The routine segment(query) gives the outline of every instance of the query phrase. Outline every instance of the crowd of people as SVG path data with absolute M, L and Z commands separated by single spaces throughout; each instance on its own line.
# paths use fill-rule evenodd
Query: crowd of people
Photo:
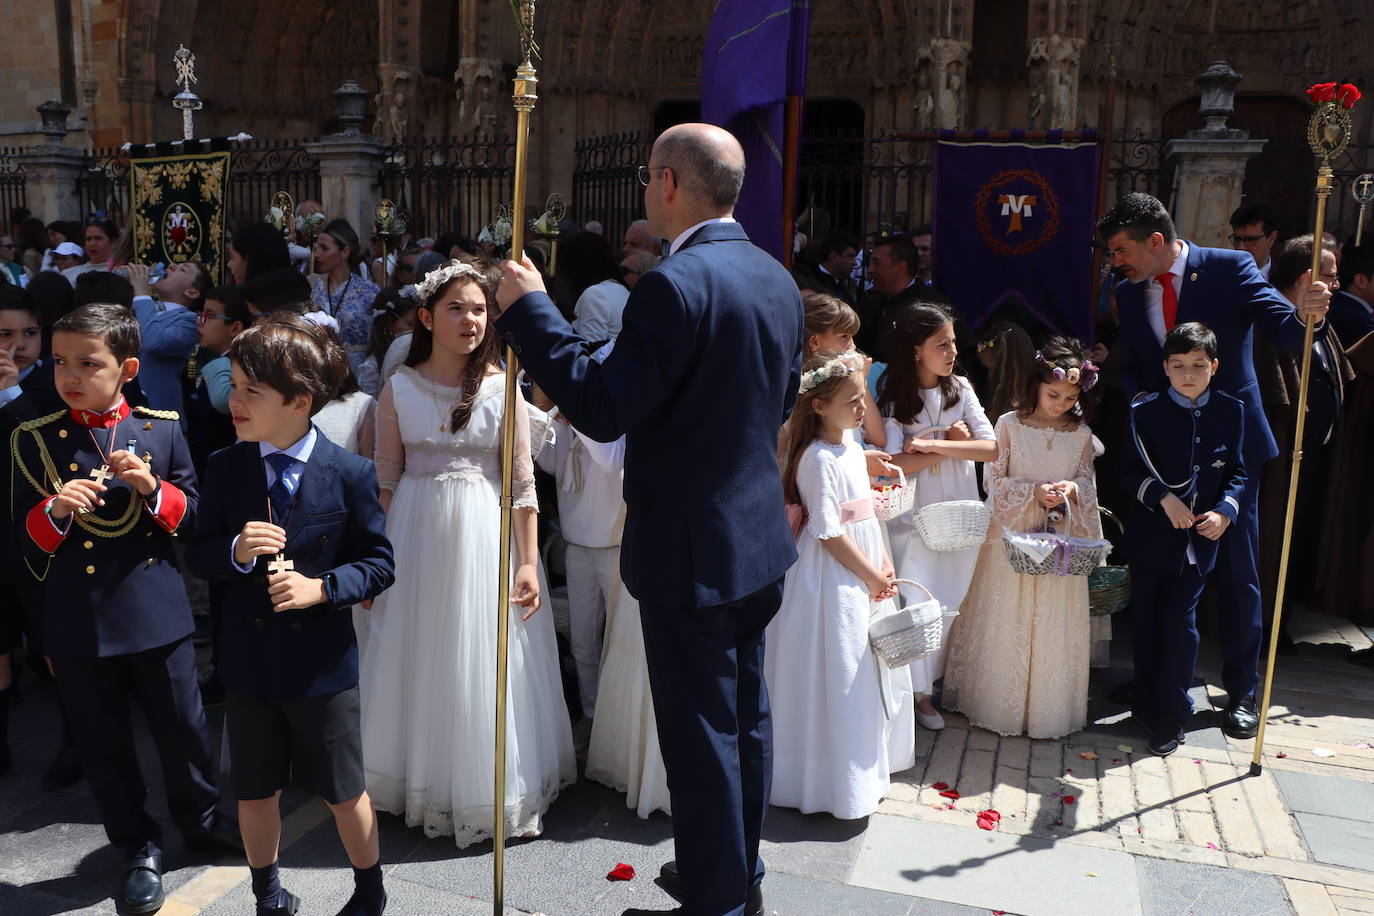
M 1010 311 L 971 328 L 933 282 L 930 227 L 857 239 L 835 231 L 799 246 L 792 276 L 752 246 L 730 217 L 743 164 L 729 134 L 691 125 L 664 134 L 642 174 L 647 214 L 615 245 L 596 224 L 565 233 L 552 276 L 538 244 L 516 261 L 459 235 L 407 240 L 386 258 L 342 219 L 325 220 L 311 251 L 266 223 L 243 224 L 227 242 L 223 284 L 196 261 L 153 268 L 128 261 L 128 235 L 104 218 L 48 224 L 20 209 L 0 242 L 0 411 L 10 452 L 10 537 L 0 627 L 0 775 L 12 766 L 5 731 L 22 661 L 58 688 L 64 740 L 43 781 L 50 790 L 87 778 L 111 842 L 128 857 L 118 900 L 129 913 L 161 907 L 162 829 L 147 812 L 128 705 L 136 697 L 158 747 L 171 817 L 189 845 L 231 847 L 248 857 L 259 914 L 295 913 L 301 902 L 277 878 L 280 791 L 296 785 L 329 803 L 357 885 L 341 916 L 380 913 L 385 906 L 375 807 L 463 847 L 491 838 L 497 592 L 511 594 L 505 836 L 538 837 L 549 805 L 579 773 L 621 791 L 640 816 L 673 815 L 678 857 L 662 877 L 697 913 L 761 912 L 758 833 L 767 804 L 865 818 L 916 756 L 919 729 L 943 729 L 942 707 L 1000 734 L 1056 739 L 1086 727 L 1090 667 L 1107 663 L 1112 618 L 1091 616 L 1086 575 L 1026 573 L 1037 533 L 1099 544 L 1102 506 L 1126 516 L 1135 681 L 1123 695 L 1157 755 L 1186 742 L 1200 627 L 1221 635 L 1227 735 L 1252 738 L 1265 616 L 1275 585 L 1305 318 L 1317 321 L 1290 595 L 1306 605 L 1372 622 L 1374 593 L 1368 514 L 1374 490 L 1359 474 L 1373 416 L 1374 246 L 1280 237 L 1269 207 L 1247 204 L 1232 217 L 1236 250 L 1205 249 L 1179 238 L 1162 203 L 1140 193 L 1119 200 L 1096 227 L 1111 272 L 1092 347 Z M 931 598 L 950 612 L 940 650 L 889 666 L 870 644 L 869 624 Z M 505 346 L 527 369 L 516 411 L 511 544 L 499 543 Z M 984 501 L 987 535 L 958 551 L 936 545 L 915 521 L 927 506 Z M 227 787 L 213 761 L 203 704 L 226 703 Z M 874 512 L 875 485 L 914 489 L 912 508 L 883 522 Z M 210 664 L 195 659 L 196 619 L 214 647 Z M 511 581 L 497 581 L 501 550 L 511 551 Z M 222 790 L 237 801 L 237 822 L 216 805 Z M 547 607 L 566 595 L 566 632 Z

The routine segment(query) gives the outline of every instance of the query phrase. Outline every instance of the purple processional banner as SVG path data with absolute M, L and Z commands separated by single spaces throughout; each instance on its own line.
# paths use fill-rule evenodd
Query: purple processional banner
M 1099 152 L 1097 143 L 1046 144 L 955 142 L 936 143 L 933 217 L 934 284 L 951 298 L 967 325 L 975 329 L 1004 309 L 1027 310 L 1053 330 L 1089 342 L 1092 335 L 1092 267 Z
M 746 176 L 735 214 L 754 243 L 781 260 L 792 239 L 783 232 L 783 168 L 786 97 L 805 93 L 810 0 L 720 0 L 710 21 L 703 54 L 701 84 L 702 120 L 729 129 L 739 140 L 746 155 Z

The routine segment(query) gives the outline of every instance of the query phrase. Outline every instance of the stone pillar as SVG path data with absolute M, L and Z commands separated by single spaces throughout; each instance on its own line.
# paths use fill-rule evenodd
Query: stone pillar
M 1214 61 L 1196 81 L 1202 91 L 1200 110 L 1206 125 L 1203 129 L 1189 131 L 1185 137 L 1168 141 L 1166 154 L 1176 165 L 1172 214 L 1179 236 L 1210 247 L 1228 247 L 1230 214 L 1241 204 L 1243 183 L 1249 159 L 1261 152 L 1267 140 L 1250 139 L 1248 131 L 1226 127 L 1226 122 L 1234 107 L 1235 86 L 1243 79 L 1223 61 Z
M 380 196 L 380 177 L 384 156 L 384 144 L 377 137 L 362 133 L 359 128 L 365 116 L 367 93 L 353 81 L 346 81 L 335 93 L 339 121 L 343 126 L 343 131 L 304 146 L 320 162 L 322 209 L 328 217 L 347 219 L 362 240 L 371 234 L 374 207 Z
M 66 118 L 71 109 L 56 100 L 49 100 L 37 108 L 42 118 L 42 131 L 48 141 L 24 150 L 15 157 L 24 168 L 26 205 L 45 222 L 59 219 L 80 221 L 85 214 L 77 192 L 77 183 L 85 158 L 83 153 L 62 143 L 67 132 Z

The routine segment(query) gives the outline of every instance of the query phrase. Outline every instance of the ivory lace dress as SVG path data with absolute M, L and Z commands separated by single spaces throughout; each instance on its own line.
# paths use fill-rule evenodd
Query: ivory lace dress
M 1003 734 L 1055 739 L 1079 730 L 1086 724 L 1090 644 L 1087 578 L 1082 576 L 1024 575 L 1014 572 L 1005 557 L 1002 530 L 1020 532 L 1044 529 L 1047 514 L 1033 496 L 1036 485 L 1071 479 L 1079 490 L 1069 526 L 1059 533 L 1082 537 L 1102 537 L 1093 470 L 1092 433 L 1085 423 L 1070 431 L 1028 426 L 1011 411 L 997 420 L 995 431 L 1000 457 L 986 466 L 985 477 L 991 509 L 991 520 L 969 591 L 952 626 L 943 697 L 945 705 L 964 713 L 973 724 Z
M 386 526 L 397 557 L 397 582 L 375 602 L 362 674 L 362 742 L 367 788 L 378 809 L 404 815 L 409 826 L 422 826 L 429 837 L 452 835 L 460 848 L 492 837 L 492 818 L 497 590 L 510 584 L 498 582 L 500 447 L 504 376 L 486 377 L 466 427 L 449 433 L 447 419 L 461 389 L 436 385 L 405 366 L 390 380 L 379 401 L 376 461 L 381 488 L 394 492 Z M 545 591 L 544 606 L 526 622 L 515 604 L 510 609 L 505 835 L 531 835 L 542 830 L 542 816 L 559 791 L 577 776 L 571 730 L 559 672 L 553 618 Z M 546 416 L 517 397 L 514 506 L 536 507 L 530 445 L 532 416 L 541 441 L 547 427 Z

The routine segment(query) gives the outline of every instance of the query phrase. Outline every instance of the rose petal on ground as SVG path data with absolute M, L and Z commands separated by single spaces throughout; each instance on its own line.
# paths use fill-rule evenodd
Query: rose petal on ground
M 961 797 L 958 791 L 954 789 L 947 789 L 938 793 L 939 795 L 948 799 L 957 800 Z
M 1354 746 L 1359 749 L 1370 749 L 1371 745 L 1369 743 L 1361 741 L 1363 742 L 1357 742 Z
M 956 810 L 956 806 L 950 803 L 946 803 L 945 808 L 949 810 Z
M 607 879 L 611 881 L 627 881 L 635 878 L 635 871 L 633 867 L 625 863 L 618 863 L 607 875 Z
M 1276 756 L 1281 759 L 1283 758 L 1287 758 L 1289 756 L 1284 752 L 1280 751 Z
M 1098 759 L 1098 755 L 1096 753 L 1089 751 L 1079 752 L 1078 756 L 1082 759 L 1091 761 Z
M 1210 848 L 1215 850 L 1219 850 L 1219 847 L 1215 844 L 1209 841 L 1206 845 Z
M 1111 763 L 1118 764 L 1122 762 L 1122 758 L 1113 758 Z
M 949 785 L 943 781 L 932 783 L 932 788 L 938 791 L 943 791 L 949 789 Z
M 1071 805 L 1075 803 L 1076 799 L 1075 795 L 1063 795 L 1063 803 L 1067 805 Z

